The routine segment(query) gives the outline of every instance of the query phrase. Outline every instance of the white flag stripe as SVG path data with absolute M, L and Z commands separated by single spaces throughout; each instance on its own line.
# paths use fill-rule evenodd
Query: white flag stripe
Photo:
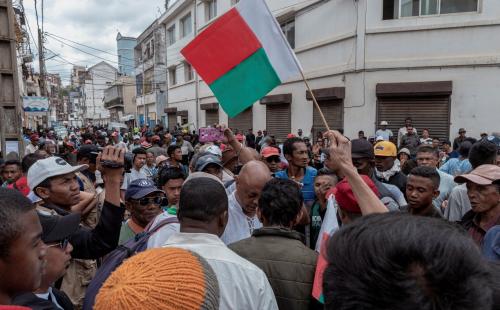
M 285 38 L 279 25 L 270 11 L 264 0 L 241 0 L 235 7 L 260 41 L 273 67 L 282 83 L 300 77 L 300 70 L 299 63 Z

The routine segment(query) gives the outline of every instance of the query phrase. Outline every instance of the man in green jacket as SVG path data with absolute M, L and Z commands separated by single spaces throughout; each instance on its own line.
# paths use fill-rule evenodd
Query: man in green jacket
M 263 187 L 257 210 L 258 219 L 263 223 L 263 227 L 254 231 L 251 237 L 229 245 L 229 248 L 241 256 L 247 259 L 262 269 L 266 274 L 273 289 L 278 305 L 280 309 L 314 309 L 317 304 L 311 295 L 317 257 L 317 253 L 304 245 L 305 239 L 303 235 L 291 229 L 301 217 L 301 212 L 303 201 L 302 194 L 296 182 L 283 179 L 272 179 Z

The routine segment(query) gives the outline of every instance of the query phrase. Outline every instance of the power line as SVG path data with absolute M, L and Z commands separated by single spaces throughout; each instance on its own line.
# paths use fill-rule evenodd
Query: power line
M 114 54 L 107 51 L 102 50 L 97 48 L 92 47 L 88 45 L 71 40 L 57 35 L 51 33 L 47 33 L 48 36 L 54 37 L 71 42 L 72 43 L 79 45 L 101 52 L 114 56 L 118 57 L 121 55 Z M 120 56 L 123 58 L 129 60 L 135 61 L 135 60 L 124 56 Z
M 115 61 L 109 60 L 105 58 L 95 55 L 86 51 L 74 46 L 67 43 L 52 36 L 51 37 L 51 38 L 63 44 L 73 48 L 79 51 L 89 55 L 103 60 L 109 62 L 120 64 L 120 63 Z M 124 66 L 135 68 L 134 66 L 126 65 Z M 122 65 L 124 65 L 123 63 Z

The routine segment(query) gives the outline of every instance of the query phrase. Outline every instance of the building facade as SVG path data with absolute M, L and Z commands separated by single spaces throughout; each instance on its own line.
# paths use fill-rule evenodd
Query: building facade
M 470 136 L 478 136 L 482 132 L 497 131 L 496 115 L 500 115 L 500 106 L 497 102 L 496 90 L 500 84 L 498 70 L 500 63 L 500 41 L 491 39 L 500 29 L 500 2 L 494 0 L 434 1 L 364 0 L 352 1 L 330 0 L 304 1 L 292 0 L 268 1 L 268 5 L 280 24 L 287 39 L 297 56 L 330 128 L 343 129 L 347 136 L 356 137 L 360 129 L 368 135 L 374 134 L 381 120 L 386 120 L 393 132 L 403 126 L 405 117 L 411 117 L 417 130 L 428 128 L 432 137 L 453 138 L 460 127 L 466 128 Z M 201 127 L 217 122 L 242 130 L 255 129 L 266 129 L 280 140 L 288 133 L 303 129 L 306 134 L 321 131 L 324 127 L 302 80 L 290 81 L 278 87 L 248 110 L 231 120 L 219 107 L 217 101 L 205 83 L 199 79 L 179 52 L 197 34 L 238 1 L 232 0 L 194 1 L 180 0 L 173 4 L 158 21 L 165 27 L 167 50 L 168 101 L 165 110 L 169 124 L 186 122 Z
M 127 121 L 130 120 L 135 119 L 136 110 L 135 99 L 135 78 L 128 76 L 120 76 L 117 81 L 113 83 L 113 85 L 104 91 L 104 107 L 109 110 L 110 116 L 110 121 L 115 122 Z
M 106 62 L 103 61 L 91 67 L 86 71 L 84 84 L 82 89 L 83 105 L 83 110 L 84 120 L 87 122 L 91 122 L 95 124 L 104 124 L 108 122 L 110 117 L 109 112 L 104 106 L 104 91 L 112 85 L 112 83 L 116 81 L 118 73 L 118 70 Z
M 137 44 L 134 49 L 136 94 L 137 116 L 137 125 L 147 124 L 151 126 L 164 120 L 164 111 L 167 90 L 166 81 L 166 67 L 165 62 L 166 56 L 165 29 L 155 20 L 137 39 Z
M 133 76 L 134 72 L 134 49 L 136 45 L 136 38 L 130 37 L 125 37 L 118 33 L 116 39 L 117 44 L 118 66 L 118 72 L 122 75 Z

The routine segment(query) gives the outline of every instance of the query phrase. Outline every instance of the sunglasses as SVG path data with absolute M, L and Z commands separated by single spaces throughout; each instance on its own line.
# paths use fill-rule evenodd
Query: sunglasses
M 134 200 L 137 202 L 142 206 L 147 206 L 151 204 L 157 205 L 159 206 L 163 204 L 166 199 L 165 197 L 152 197 L 150 198 L 142 198 L 138 200 Z
M 281 160 L 279 156 L 273 156 L 266 158 L 266 160 L 269 164 L 270 163 L 274 162 L 277 163 L 281 162 Z
M 58 247 L 63 250 L 65 250 L 67 247 L 69 243 L 69 238 L 64 238 L 64 239 L 58 242 L 53 244 L 47 245 L 49 247 Z

